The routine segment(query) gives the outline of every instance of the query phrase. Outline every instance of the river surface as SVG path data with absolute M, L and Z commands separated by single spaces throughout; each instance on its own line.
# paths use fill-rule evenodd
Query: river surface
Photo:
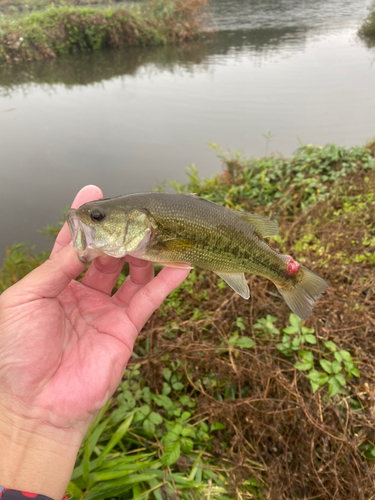
M 248 156 L 262 156 L 270 153 L 290 155 L 302 144 L 324 145 L 329 142 L 345 145 L 363 144 L 375 136 L 375 49 L 369 47 L 355 35 L 371 2 L 364 0 L 211 0 L 209 28 L 216 33 L 206 35 L 198 42 L 179 47 L 146 48 L 75 55 L 52 61 L 0 67 L 0 207 L 1 211 L 0 258 L 4 256 L 6 244 L 26 241 L 42 250 L 51 244 L 35 231 L 61 219 L 61 210 L 70 203 L 78 189 L 87 183 L 100 185 L 107 197 L 131 192 L 146 191 L 169 179 L 184 182 L 188 165 L 194 162 L 202 177 L 222 170 L 216 152 L 206 145 L 214 141 L 226 149 L 241 150 Z

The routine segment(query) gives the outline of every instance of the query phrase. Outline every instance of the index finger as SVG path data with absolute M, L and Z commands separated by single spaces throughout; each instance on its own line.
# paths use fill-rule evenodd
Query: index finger
M 166 297 L 185 280 L 191 269 L 180 269 L 164 267 L 158 275 L 135 294 L 130 303 L 127 312 L 129 318 L 139 332 L 143 326 L 152 314 L 161 304 Z
M 94 185 L 87 185 L 80 190 L 76 196 L 70 208 L 76 208 L 80 207 L 84 203 L 102 198 L 103 194 L 100 188 Z M 71 240 L 70 232 L 66 222 L 65 222 L 57 237 L 53 248 L 51 254 L 51 256 L 63 247 L 69 244 Z

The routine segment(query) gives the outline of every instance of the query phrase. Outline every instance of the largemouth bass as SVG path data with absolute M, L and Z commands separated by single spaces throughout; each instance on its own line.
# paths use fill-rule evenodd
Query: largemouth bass
M 87 262 L 103 254 L 119 258 L 129 255 L 171 267 L 190 267 L 197 266 L 215 273 L 244 298 L 248 299 L 250 294 L 244 273 L 251 273 L 271 280 L 275 285 L 293 312 L 303 319 L 310 315 L 314 301 L 318 299 L 327 287 L 326 281 L 296 262 L 291 256 L 278 253 L 265 242 L 263 238 L 276 235 L 279 229 L 274 222 L 261 216 L 234 211 L 194 195 L 158 193 L 142 193 L 121 196 L 109 199 L 103 199 L 87 203 L 76 209 L 70 209 L 67 213 L 67 219 L 74 246 L 80 259 Z

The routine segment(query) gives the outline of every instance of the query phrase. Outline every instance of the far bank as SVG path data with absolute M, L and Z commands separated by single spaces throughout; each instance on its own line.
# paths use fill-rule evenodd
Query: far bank
M 54 58 L 64 54 L 108 48 L 118 48 L 130 46 L 163 45 L 169 43 L 179 43 L 192 40 L 199 37 L 206 0 L 157 0 L 145 3 L 116 6 L 104 8 L 97 7 L 75 6 L 48 7 L 44 10 L 24 15 L 5 15 L 0 18 L 0 62 L 10 63 Z

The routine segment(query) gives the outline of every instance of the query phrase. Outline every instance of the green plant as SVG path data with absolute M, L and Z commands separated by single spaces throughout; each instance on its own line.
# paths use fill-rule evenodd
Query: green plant
M 162 500 L 164 493 L 179 493 L 182 499 L 192 499 L 194 494 L 201 498 L 210 490 L 213 499 L 227 500 L 225 472 L 217 472 L 204 457 L 210 448 L 212 433 L 223 428 L 222 424 L 215 422 L 209 426 L 204 420 L 198 419 L 195 410 L 195 403 L 185 392 L 185 385 L 180 382 L 182 375 L 180 364 L 166 361 L 167 366 L 163 371 L 166 383 L 161 394 L 154 393 L 141 377 L 140 364 L 131 365 L 125 373 L 124 379 L 114 399 L 107 403 L 98 416 L 85 437 L 68 490 L 75 500 L 80 498 L 102 500 L 120 495 L 124 498 L 152 498 Z M 177 464 L 183 455 L 186 472 L 181 472 Z
M 288 356 L 292 355 L 294 351 L 298 351 L 305 343 L 312 344 L 316 344 L 316 338 L 314 334 L 314 330 L 306 327 L 302 325 L 302 321 L 299 317 L 292 313 L 289 317 L 290 326 L 283 329 L 283 335 L 281 344 L 277 344 L 277 349 L 281 351 L 284 355 Z
M 346 385 L 347 381 L 353 377 L 359 377 L 359 372 L 357 368 L 357 362 L 353 362 L 351 354 L 346 350 L 337 350 L 336 344 L 331 341 L 323 342 L 326 349 L 325 358 L 319 360 L 320 366 L 323 368 L 324 372 L 320 372 L 312 367 L 301 369 L 308 369 L 309 371 L 308 377 L 311 383 L 312 388 L 314 393 L 320 387 L 328 383 L 329 393 L 331 397 L 338 393 L 345 393 L 343 389 Z M 294 365 L 300 369 L 298 366 Z

